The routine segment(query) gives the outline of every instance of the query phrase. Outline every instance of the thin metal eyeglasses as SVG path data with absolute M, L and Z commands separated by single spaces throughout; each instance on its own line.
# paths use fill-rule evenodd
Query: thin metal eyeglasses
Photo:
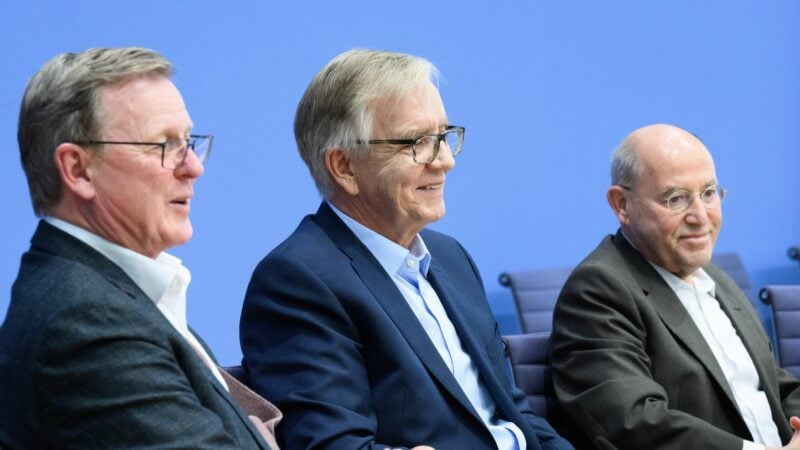
M 393 144 L 411 146 L 412 152 L 412 157 L 415 163 L 420 164 L 430 164 L 437 158 L 439 151 L 441 142 L 444 141 L 448 147 L 453 157 L 457 156 L 462 150 L 464 138 L 465 128 L 461 126 L 451 125 L 447 125 L 443 133 L 438 134 L 424 135 L 409 139 L 384 139 L 368 140 L 367 144 Z M 359 144 L 363 144 L 363 141 L 358 141 Z
M 140 142 L 118 141 L 92 141 L 74 142 L 78 145 L 131 145 L 161 147 L 161 164 L 163 168 L 171 170 L 181 166 L 184 162 L 189 149 L 193 151 L 201 163 L 205 163 L 208 159 L 210 155 L 213 139 L 213 135 L 190 135 L 189 139 L 183 138 L 178 138 L 168 139 L 163 142 Z
M 727 189 L 718 185 L 712 185 L 699 192 L 694 192 L 684 189 L 676 189 L 670 192 L 663 198 L 659 202 L 675 213 L 680 213 L 686 211 L 692 204 L 696 194 L 705 208 L 710 208 L 720 206 L 726 195 Z M 619 185 L 622 189 L 637 194 L 629 186 Z

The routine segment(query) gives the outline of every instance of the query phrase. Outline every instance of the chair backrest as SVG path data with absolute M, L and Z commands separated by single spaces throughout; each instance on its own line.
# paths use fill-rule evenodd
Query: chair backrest
M 572 271 L 574 267 L 562 267 L 549 269 L 508 272 L 502 273 L 499 278 L 500 284 L 511 288 L 516 307 L 522 333 L 550 332 L 552 328 L 552 313 L 556 302 L 563 285 Z M 745 293 L 756 308 L 758 304 L 753 292 L 748 275 L 737 253 L 718 253 L 713 258 L 713 263 L 726 272 Z
M 555 397 L 548 356 L 550 343 L 550 331 L 544 332 L 503 336 L 515 383 L 526 396 L 532 411 L 535 415 L 545 418 L 549 423 L 560 435 L 568 440 L 578 449 L 594 447 L 588 439 L 559 403 Z
M 236 366 L 223 367 L 223 371 L 224 370 L 234 378 L 246 386 L 249 386 L 249 378 L 247 375 L 247 373 L 242 366 L 238 365 Z
M 552 313 L 557 299 L 563 285 L 574 268 L 570 267 L 561 268 L 512 272 L 506 272 L 500 275 L 500 282 L 503 286 L 510 287 L 515 303 L 522 333 L 550 332 L 552 328 Z
M 781 366 L 800 378 L 800 327 L 796 324 L 800 323 L 800 285 L 770 285 L 763 288 L 760 292 L 760 299 L 771 307 L 777 342 L 777 348 L 778 360 Z
M 549 331 L 529 334 L 509 335 L 503 337 L 516 385 L 525 393 L 531 408 L 537 416 L 544 417 L 552 416 L 557 405 L 553 390 L 548 357 L 550 335 Z

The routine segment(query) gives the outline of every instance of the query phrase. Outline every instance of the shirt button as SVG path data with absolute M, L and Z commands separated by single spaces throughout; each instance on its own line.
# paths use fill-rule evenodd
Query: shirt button
M 407 259 L 406 262 L 407 267 L 409 268 L 413 268 L 414 266 L 414 261 L 411 259 Z

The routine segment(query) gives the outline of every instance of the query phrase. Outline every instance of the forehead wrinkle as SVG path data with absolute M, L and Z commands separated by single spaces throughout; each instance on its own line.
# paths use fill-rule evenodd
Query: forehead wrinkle
M 396 123 L 397 116 L 394 114 L 382 117 L 376 120 L 376 124 L 379 123 L 385 130 L 389 130 L 390 136 L 380 137 L 380 139 L 414 139 L 423 136 L 437 134 L 441 132 L 448 123 L 446 117 L 443 121 L 436 118 L 430 118 L 415 117 L 402 123 Z
M 395 129 L 401 129 L 401 131 L 397 133 L 403 138 L 407 138 L 411 139 L 431 135 L 435 135 L 441 133 L 448 124 L 446 115 L 441 121 L 439 118 L 415 118 L 403 124 L 399 124 Z M 403 130 L 406 126 L 410 127 Z

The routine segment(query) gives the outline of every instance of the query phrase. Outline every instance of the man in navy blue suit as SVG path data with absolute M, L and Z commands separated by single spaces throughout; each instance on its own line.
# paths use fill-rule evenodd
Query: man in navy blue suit
M 449 123 L 436 84 L 436 69 L 427 60 L 409 55 L 356 49 L 338 56 L 318 73 L 301 99 L 295 118 L 295 134 L 299 149 L 324 199 L 316 214 L 305 217 L 293 234 L 257 265 L 246 295 L 240 331 L 245 365 L 256 391 L 276 402 L 286 416 L 278 433 L 285 449 L 374 449 L 397 448 L 482 449 L 572 449 L 544 420 L 532 414 L 522 393 L 510 383 L 505 365 L 503 344 L 474 262 L 455 239 L 423 228 L 444 216 L 444 181 L 462 147 L 465 128 Z

